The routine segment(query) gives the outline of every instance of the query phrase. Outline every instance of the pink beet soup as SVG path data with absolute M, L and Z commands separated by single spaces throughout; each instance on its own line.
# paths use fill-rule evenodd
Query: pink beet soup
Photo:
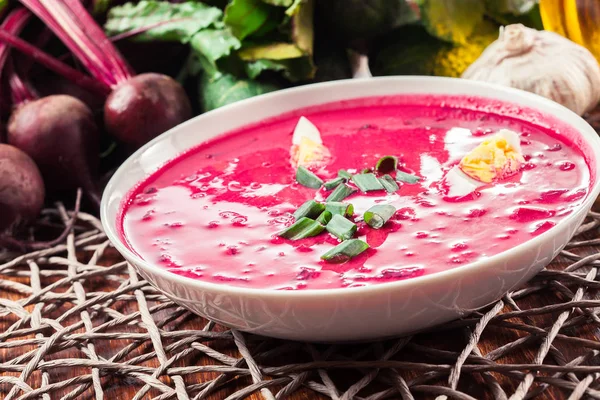
M 410 96 L 358 99 L 301 110 L 248 126 L 206 142 L 167 163 L 142 182 L 124 199 L 121 217 L 122 235 L 129 247 L 142 258 L 175 274 L 207 282 L 252 288 L 297 290 L 302 289 L 350 288 L 407 279 L 456 268 L 503 252 L 549 230 L 581 204 L 590 189 L 590 169 L 578 135 L 548 116 L 506 104 L 477 98 L 422 96 Z M 355 172 L 373 166 L 381 156 L 394 155 L 400 159 L 399 169 L 423 178 L 416 184 L 401 184 L 397 192 L 357 192 L 343 201 L 353 204 L 358 237 L 371 247 L 345 263 L 335 264 L 321 260 L 320 256 L 341 242 L 326 232 L 315 237 L 293 241 L 279 237 L 277 233 L 294 222 L 293 212 L 308 199 L 324 200 L 330 193 L 323 188 L 315 190 L 296 183 L 295 170 L 290 164 L 290 149 L 293 130 L 301 115 L 306 116 L 319 130 L 332 156 L 329 163 L 312 171 L 324 180 L 335 178 L 340 168 Z M 500 129 L 509 129 L 518 133 L 526 162 L 519 173 L 503 181 L 487 185 L 462 198 L 449 198 L 440 184 L 446 172 L 485 138 Z M 359 219 L 366 209 L 377 203 L 389 203 L 398 210 L 381 229 L 373 229 Z

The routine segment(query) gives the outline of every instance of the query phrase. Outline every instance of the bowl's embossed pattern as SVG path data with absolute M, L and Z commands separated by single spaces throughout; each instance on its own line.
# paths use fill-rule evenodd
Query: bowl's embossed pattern
M 311 341 L 351 341 L 380 338 L 415 332 L 467 314 L 500 298 L 503 294 L 527 281 L 552 260 L 571 238 L 600 191 L 598 162 L 594 159 L 591 166 L 593 181 L 589 196 L 581 206 L 548 231 L 510 250 L 481 261 L 436 274 L 363 288 L 295 291 L 278 291 L 238 288 L 197 281 L 173 274 L 141 259 L 123 243 L 117 223 L 121 200 L 136 183 L 163 163 L 195 145 L 229 130 L 295 109 L 328 102 L 361 97 L 415 93 L 480 96 L 523 105 L 553 116 L 577 130 L 591 153 L 600 154 L 600 140 L 594 130 L 578 116 L 557 104 L 529 93 L 482 83 L 456 79 L 424 77 L 387 77 L 368 80 L 352 80 L 305 86 L 273 93 L 233 104 L 197 117 L 156 138 L 133 155 L 116 173 L 105 191 L 101 211 L 103 224 L 110 240 L 143 277 L 174 301 L 194 312 L 223 325 L 254 333 L 289 339 Z

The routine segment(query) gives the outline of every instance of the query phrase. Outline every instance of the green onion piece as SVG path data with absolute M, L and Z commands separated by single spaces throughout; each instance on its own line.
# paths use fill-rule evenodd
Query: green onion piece
M 396 180 L 402 182 L 408 183 L 410 184 L 414 184 L 420 181 L 422 179 L 418 177 L 401 171 L 397 171 L 396 174 Z
M 330 212 L 334 215 L 340 215 L 344 217 L 348 216 L 348 217 L 352 216 L 354 212 L 354 208 L 352 204 L 340 202 L 327 202 L 325 205 L 325 210 Z
M 315 189 L 319 189 L 323 184 L 323 182 L 320 178 L 303 166 L 298 166 L 296 173 L 296 178 L 297 182 L 306 187 Z
M 318 222 L 323 225 L 327 225 L 331 220 L 333 215 L 332 214 L 330 211 L 323 211 L 316 220 Z
M 341 184 L 336 187 L 336 189 L 327 197 L 326 202 L 339 202 L 343 200 L 347 197 L 357 191 L 345 184 Z
M 347 240 L 352 238 L 356 232 L 357 226 L 352 222 L 342 216 L 336 213 L 329 222 L 326 227 L 327 231 L 343 241 Z
M 398 158 L 394 156 L 385 156 L 380 158 L 377 162 L 375 167 L 376 171 L 380 174 L 386 174 L 397 170 L 398 162 Z
M 352 174 L 345 170 L 339 170 L 338 173 L 338 177 L 345 178 L 343 179 L 350 180 L 352 178 Z
M 390 175 L 387 174 L 378 179 L 384 188 L 388 193 L 393 193 L 399 190 L 399 186 L 396 182 Z
M 308 200 L 303 204 L 295 211 L 293 215 L 296 220 L 298 220 L 303 217 L 315 218 L 321 214 L 325 209 L 325 204 L 319 203 L 314 200 Z
M 363 241 L 358 239 L 351 239 L 341 243 L 321 256 L 321 259 L 325 260 L 332 263 L 341 263 L 345 262 L 354 257 L 360 254 L 370 247 L 369 245 Z
M 352 180 L 357 187 L 363 192 L 379 190 L 385 189 L 384 188 L 377 178 L 373 173 L 367 173 L 365 174 L 359 174 L 353 175 Z
M 365 174 L 373 172 L 371 168 L 363 168 L 365 169 L 361 170 L 361 174 Z
M 370 226 L 375 229 L 381 228 L 393 215 L 396 211 L 395 207 L 391 205 L 375 205 L 367 210 L 364 215 L 364 221 Z
M 345 182 L 345 179 L 341 177 L 338 177 L 324 183 L 324 188 L 327 190 L 331 190 L 335 188 L 339 185 Z
M 278 233 L 279 236 L 292 240 L 296 240 L 305 238 L 315 236 L 321 233 L 325 228 L 322 224 L 318 222 L 307 217 L 302 217 L 289 227 Z

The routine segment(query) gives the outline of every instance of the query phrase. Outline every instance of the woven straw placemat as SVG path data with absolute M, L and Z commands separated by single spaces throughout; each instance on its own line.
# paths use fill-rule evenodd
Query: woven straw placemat
M 125 263 L 107 241 L 98 218 L 79 212 L 70 234 L 55 247 L 18 256 L 0 252 L 0 398 L 5 399 L 222 399 L 310 399 L 315 398 L 379 400 L 384 399 L 445 398 L 464 399 L 599 398 L 600 353 L 600 301 L 595 298 L 598 282 L 600 214 L 591 213 L 565 251 L 525 287 L 510 293 L 493 305 L 466 318 L 412 337 L 353 345 L 313 345 L 258 337 L 215 325 L 174 304 L 138 276 L 132 267 Z M 56 209 L 46 209 L 34 230 L 60 229 L 73 214 L 59 204 Z

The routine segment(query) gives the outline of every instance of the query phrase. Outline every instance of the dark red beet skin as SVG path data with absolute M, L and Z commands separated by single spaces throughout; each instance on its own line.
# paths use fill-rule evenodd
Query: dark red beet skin
M 37 216 L 43 207 L 45 193 L 43 181 L 39 170 L 32 159 L 20 150 L 12 146 L 4 144 L 0 144 L 0 232 L 21 221 L 31 220 Z
M 7 129 L 7 139 L 8 143 L 20 149 L 29 155 L 39 167 L 45 180 L 48 191 L 57 192 L 76 189 L 80 187 L 93 198 L 97 195 L 93 179 L 97 171 L 98 163 L 98 153 L 99 133 L 90 110 L 83 102 L 71 96 L 63 95 L 52 95 L 43 98 L 22 104 L 12 113 Z
M 155 137 L 175 126 L 191 118 L 192 114 L 191 104 L 182 86 L 175 80 L 165 75 L 153 73 L 145 73 L 134 77 L 116 87 L 106 100 L 104 108 L 104 118 L 107 131 L 123 142 L 132 146 L 139 147 Z

